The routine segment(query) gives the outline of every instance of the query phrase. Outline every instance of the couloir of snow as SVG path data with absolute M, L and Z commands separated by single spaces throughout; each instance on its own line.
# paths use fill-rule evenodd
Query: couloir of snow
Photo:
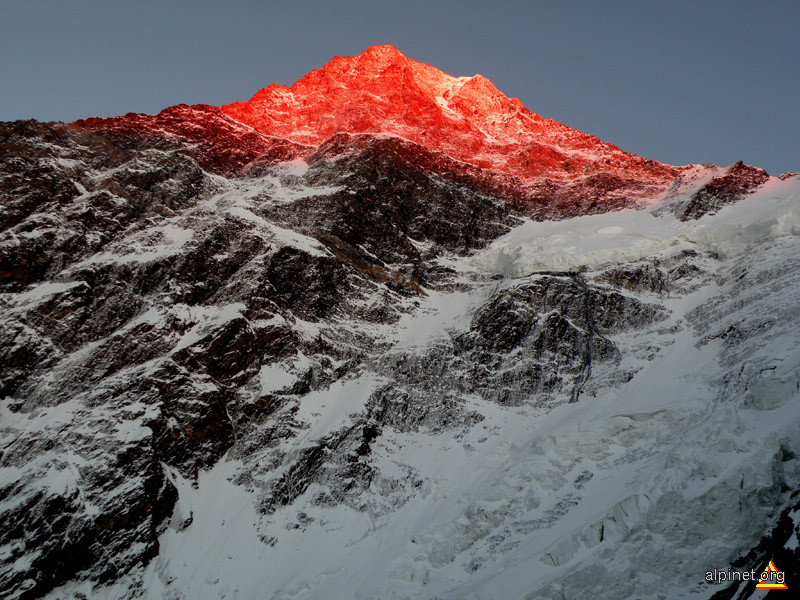
M 464 401 L 485 418 L 467 431 L 398 433 L 387 427 L 374 445 L 370 463 L 384 476 L 415 483 L 414 493 L 384 510 L 315 506 L 310 501 L 318 485 L 270 516 L 257 512 L 257 491 L 231 481 L 243 468 L 242 462 L 227 457 L 192 483 L 170 471 L 180 497 L 157 558 L 147 566 L 140 592 L 146 599 L 342 599 L 707 598 L 719 588 L 703 584 L 703 571 L 728 568 L 730 562 L 755 544 L 777 514 L 784 488 L 800 487 L 800 454 L 800 313 L 800 179 L 772 182 L 747 199 L 694 222 L 681 223 L 667 209 L 633 210 L 545 223 L 526 222 L 472 258 L 455 261 L 459 271 L 501 273 L 507 277 L 474 285 L 470 293 L 429 292 L 422 307 L 401 321 L 394 338 L 398 350 L 421 351 L 454 330 L 468 327 L 470 312 L 499 287 L 512 286 L 534 271 L 597 270 L 604 266 L 655 257 L 686 248 L 717 252 L 718 258 L 705 260 L 710 273 L 702 287 L 690 293 L 657 298 L 670 312 L 670 318 L 650 331 L 614 335 L 625 357 L 619 368 L 636 374 L 627 383 L 549 410 L 528 406 L 504 407 L 469 396 Z M 344 424 L 381 380 L 367 372 L 309 396 L 302 417 L 313 425 L 306 434 L 287 442 L 289 455 Z M 721 333 L 734 326 L 750 332 L 741 346 L 726 347 Z M 105 598 L 131 597 L 128 580 L 102 590 Z M 364 500 L 392 504 L 394 496 L 373 486 Z M 275 365 L 262 372 L 262 386 L 286 376 Z M 652 358 L 643 350 L 645 342 L 660 349 Z

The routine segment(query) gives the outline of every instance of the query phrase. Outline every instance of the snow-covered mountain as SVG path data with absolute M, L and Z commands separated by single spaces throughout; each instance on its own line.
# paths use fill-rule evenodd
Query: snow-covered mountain
M 495 599 L 758 598 L 755 584 L 707 583 L 706 571 L 763 570 L 772 559 L 791 589 L 800 586 L 800 177 L 794 172 L 775 177 L 747 164 L 673 166 L 650 161 L 530 112 L 482 77 L 452 77 L 383 45 L 354 57 L 336 58 L 288 88 L 272 84 L 246 101 L 223 106 L 175 106 L 153 116 L 136 114 L 68 123 L 0 123 L 0 593 L 7 598 L 217 599 Z

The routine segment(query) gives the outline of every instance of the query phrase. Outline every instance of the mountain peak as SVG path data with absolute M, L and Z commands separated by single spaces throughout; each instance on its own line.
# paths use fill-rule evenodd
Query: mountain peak
M 335 56 L 322 68 L 313 70 L 299 81 L 303 81 L 308 78 L 313 79 L 334 74 L 339 78 L 353 78 L 379 75 L 392 68 L 407 69 L 412 62 L 406 56 L 393 45 L 375 45 L 368 48 L 359 54 L 352 56 Z
M 263 133 L 286 138 L 296 143 L 318 145 L 334 134 L 389 134 L 403 138 L 477 167 L 515 176 L 524 182 L 543 178 L 570 180 L 599 171 L 665 183 L 675 175 L 675 169 L 622 151 L 610 144 L 551 120 L 543 119 L 523 106 L 519 99 L 506 96 L 485 76 L 458 77 L 447 74 L 428 64 L 411 60 L 393 45 L 374 45 L 355 56 L 334 58 L 321 68 L 313 70 L 289 87 L 273 84 L 257 92 L 249 101 L 232 103 L 221 107 L 227 115 Z
M 364 59 L 368 59 L 385 62 L 395 62 L 406 58 L 402 52 L 393 45 L 389 44 L 385 44 L 383 45 L 374 45 L 367 48 L 367 49 L 357 56 Z

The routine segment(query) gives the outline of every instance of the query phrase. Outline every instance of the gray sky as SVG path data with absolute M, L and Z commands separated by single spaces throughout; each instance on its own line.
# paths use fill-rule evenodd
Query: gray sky
M 453 75 L 484 74 L 509 96 L 517 96 L 530 109 L 646 157 L 670 163 L 709 162 L 725 165 L 740 159 L 776 174 L 800 167 L 800 1 L 643 2 L 454 2 L 434 1 L 263 2 L 243 1 L 152 2 L 0 0 L 0 120 L 27 118 L 68 121 L 91 116 L 113 116 L 131 111 L 152 113 L 177 103 L 221 104 L 246 99 L 273 81 L 288 85 L 336 55 L 356 55 L 371 44 L 393 43 L 410 58 L 432 64 Z

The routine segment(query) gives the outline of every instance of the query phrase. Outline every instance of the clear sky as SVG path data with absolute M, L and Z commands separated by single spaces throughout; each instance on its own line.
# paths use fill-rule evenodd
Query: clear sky
M 711 162 L 724 165 L 741 159 L 776 174 L 800 167 L 800 0 L 742 1 L 541 2 L 351 1 L 344 2 L 162 1 L 0 0 L 0 120 L 27 118 L 68 121 L 90 116 L 111 116 L 132 111 L 152 113 L 177 103 L 221 104 L 244 99 L 274 81 L 288 85 L 336 55 L 354 55 L 373 44 L 393 43 L 410 58 L 434 65 L 455 76 L 483 73 L 509 96 L 518 96 L 529 109 L 649 158 L 675 164 Z

